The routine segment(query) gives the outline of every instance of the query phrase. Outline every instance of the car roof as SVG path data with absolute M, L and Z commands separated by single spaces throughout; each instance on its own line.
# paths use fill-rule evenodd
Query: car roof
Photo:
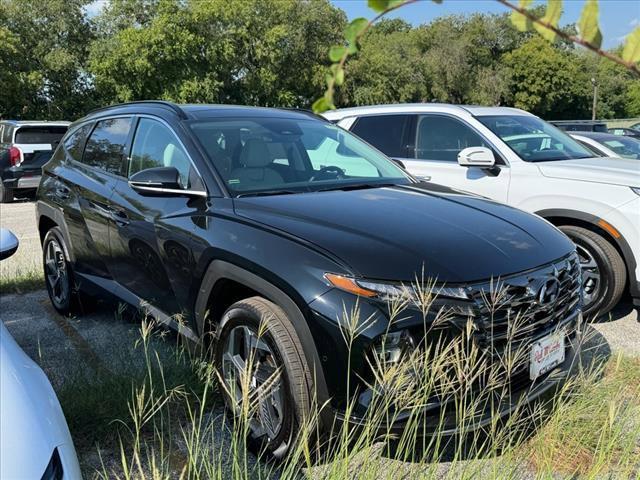
M 35 120 L 1 120 L 0 123 L 8 124 L 14 126 L 69 126 L 72 122 L 64 121 L 49 121 L 45 120 L 41 121 Z
M 154 101 L 145 101 L 131 102 L 109 106 L 89 112 L 82 120 L 86 120 L 114 114 L 150 114 L 162 112 L 176 115 L 183 120 L 190 120 L 209 119 L 229 117 L 274 117 L 294 119 L 307 119 L 311 118 L 321 121 L 327 121 L 322 117 L 316 115 L 310 111 L 298 109 L 278 108 L 247 106 L 219 104 L 177 104 L 170 102 L 152 100 Z
M 378 114 L 407 113 L 419 113 L 423 112 L 442 113 L 451 113 L 459 115 L 483 116 L 502 115 L 524 115 L 531 116 L 531 114 L 519 109 L 508 107 L 491 107 L 472 105 L 459 105 L 440 103 L 411 103 L 407 104 L 392 104 L 369 106 L 353 107 L 328 111 L 322 115 L 331 120 L 337 120 L 348 117 Z

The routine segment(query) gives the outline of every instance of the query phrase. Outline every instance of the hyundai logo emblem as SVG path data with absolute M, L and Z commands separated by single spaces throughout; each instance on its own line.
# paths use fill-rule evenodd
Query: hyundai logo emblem
M 560 290 L 560 283 L 558 279 L 554 277 L 550 277 L 542 285 L 539 291 L 537 296 L 537 300 L 540 305 L 548 305 L 552 304 L 556 302 L 559 296 Z

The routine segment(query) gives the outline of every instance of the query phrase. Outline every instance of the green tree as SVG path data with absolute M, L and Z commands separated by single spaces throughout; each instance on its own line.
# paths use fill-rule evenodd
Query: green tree
M 579 118 L 588 118 L 590 114 L 590 92 L 591 84 L 589 76 L 577 58 L 572 50 L 563 50 L 536 36 L 529 40 L 520 47 L 504 56 L 505 65 L 511 68 L 513 105 L 548 119 Z
M 627 102 L 627 116 L 632 117 L 636 117 L 640 116 L 640 82 L 635 81 L 629 83 L 627 90 L 626 96 Z
M 425 75 L 427 69 L 423 66 L 424 60 L 416 40 L 416 36 L 410 25 L 405 22 L 397 20 L 384 20 L 368 34 L 361 50 L 349 65 L 350 82 L 341 93 L 339 103 L 346 105 L 358 105 L 428 101 L 430 97 L 429 90 L 430 79 Z
M 295 0 L 284 2 L 276 0 L 213 0 L 209 2 L 172 0 L 145 1 L 139 0 L 117 0 L 128 7 L 121 10 L 108 8 L 96 21 L 105 35 L 91 48 L 90 65 L 98 93 L 104 102 L 152 98 L 161 98 L 184 102 L 209 102 L 288 106 L 307 106 L 324 84 L 324 46 L 338 39 L 345 21 L 343 13 L 325 0 Z M 130 5 L 146 4 L 143 17 L 135 16 L 137 10 Z
M 3 0 L 0 4 L 0 69 L 2 81 L 2 91 L 0 95 L 0 116 L 19 118 L 72 118 L 78 115 L 90 101 L 90 83 L 85 70 L 87 46 L 92 40 L 92 32 L 82 8 L 89 2 L 85 0 Z

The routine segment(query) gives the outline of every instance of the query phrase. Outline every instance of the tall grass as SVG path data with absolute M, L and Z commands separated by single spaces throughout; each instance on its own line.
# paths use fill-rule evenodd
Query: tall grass
M 432 339 L 405 353 L 400 362 L 388 362 L 384 347 L 366 357 L 372 376 L 346 388 L 350 395 L 344 411 L 347 419 L 358 409 L 359 395 L 368 389 L 369 403 L 361 423 L 336 422 L 330 432 L 318 430 L 320 410 L 328 406 L 315 404 L 307 418 L 299 418 L 298 434 L 288 456 L 280 463 L 272 463 L 262 454 L 253 455 L 249 450 L 250 423 L 266 392 L 250 389 L 251 361 L 240 384 L 241 400 L 232 412 L 219 408 L 221 378 L 206 355 L 197 355 L 177 346 L 174 366 L 152 348 L 155 332 L 153 322 L 143 321 L 140 344 L 146 368 L 129 395 L 126 418 L 120 418 L 118 463 L 105 463 L 95 475 L 101 478 L 205 479 L 298 478 L 344 479 L 415 478 L 519 478 L 531 471 L 544 478 L 556 475 L 593 477 L 632 478 L 640 474 L 640 360 L 621 357 L 597 363 L 574 363 L 571 378 L 558 386 L 557 392 L 530 404 L 512 390 L 510 376 L 528 360 L 528 348 L 516 341 L 516 335 L 528 326 L 527 312 L 512 319 L 508 342 L 498 357 L 476 343 L 473 319 L 458 324 L 457 336 L 451 337 L 452 323 L 460 313 L 438 307 L 429 282 L 416 282 L 416 295 L 389 302 L 390 332 L 409 306 L 422 312 L 425 337 Z M 358 307 L 338 319 L 349 352 L 357 337 L 371 327 L 373 319 L 362 317 Z M 179 383 L 171 372 L 177 364 L 188 368 L 198 381 Z M 485 301 L 497 310 L 506 300 L 497 288 Z M 575 341 L 583 346 L 589 339 L 588 327 L 579 324 Z M 447 402 L 448 408 L 429 410 L 435 403 Z M 259 334 L 268 332 L 268 319 L 264 319 Z M 498 415 L 507 405 L 512 412 L 507 417 Z M 446 434 L 454 417 L 455 434 Z M 479 420 L 487 418 L 485 427 L 476 429 Z M 283 372 L 279 370 L 273 373 L 273 383 Z M 392 429 L 401 420 L 405 428 Z M 435 310 L 435 320 L 427 321 Z

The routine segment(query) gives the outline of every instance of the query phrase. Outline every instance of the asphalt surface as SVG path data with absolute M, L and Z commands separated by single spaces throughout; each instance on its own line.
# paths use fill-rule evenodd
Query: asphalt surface
M 3 294 L 0 298 L 0 318 L 25 352 L 41 366 L 50 379 L 55 390 L 59 390 L 67 379 L 74 377 L 80 373 L 91 373 L 103 368 L 112 369 L 126 356 L 126 352 L 140 335 L 138 324 L 122 321 L 112 304 L 100 305 L 90 313 L 79 318 L 67 318 L 59 315 L 51 306 L 45 289 L 21 294 Z M 608 354 L 618 351 L 635 356 L 640 356 L 640 327 L 637 310 L 626 299 L 607 318 L 591 325 L 590 352 Z M 41 253 L 36 225 L 34 204 L 30 202 L 0 205 L 0 227 L 11 229 L 18 237 L 21 244 L 15 257 L 2 262 L 1 267 L 6 275 L 8 267 L 19 270 L 25 262 L 31 266 L 40 262 Z

